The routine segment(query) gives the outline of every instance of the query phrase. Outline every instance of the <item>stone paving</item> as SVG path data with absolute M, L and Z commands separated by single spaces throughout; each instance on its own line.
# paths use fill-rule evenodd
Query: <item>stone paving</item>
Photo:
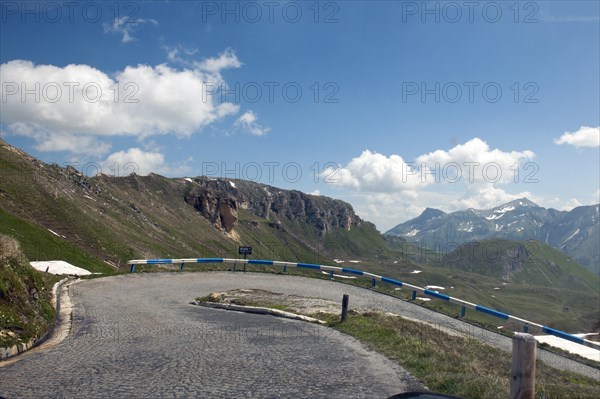
M 196 297 L 218 290 L 238 288 L 261 288 L 283 293 L 338 296 L 352 288 L 329 282 L 295 277 L 244 273 L 175 273 L 169 274 L 127 275 L 87 281 L 72 285 L 70 291 L 73 307 L 73 324 L 71 332 L 61 343 L 47 350 L 23 356 L 19 361 L 0 368 L 0 396 L 8 398 L 246 398 L 292 397 L 329 398 L 384 398 L 406 390 L 422 388 L 408 373 L 382 356 L 367 349 L 354 339 L 322 326 L 268 316 L 239 313 L 193 306 L 188 303 Z M 378 295 L 362 289 L 366 296 Z

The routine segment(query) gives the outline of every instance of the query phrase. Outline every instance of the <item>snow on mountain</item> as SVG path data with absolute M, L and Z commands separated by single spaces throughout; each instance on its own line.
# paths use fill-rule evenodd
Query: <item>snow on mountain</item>
M 445 213 L 439 210 L 428 208 L 419 216 L 397 226 L 385 233 L 386 235 L 399 236 L 425 247 L 439 250 L 449 243 L 463 243 L 486 239 L 499 238 L 513 240 L 524 240 L 531 239 L 546 243 L 562 251 L 593 271 L 600 273 L 600 205 L 578 207 L 569 212 L 541 207 L 526 198 L 521 198 L 488 210 L 479 210 L 471 209 L 449 213 Z

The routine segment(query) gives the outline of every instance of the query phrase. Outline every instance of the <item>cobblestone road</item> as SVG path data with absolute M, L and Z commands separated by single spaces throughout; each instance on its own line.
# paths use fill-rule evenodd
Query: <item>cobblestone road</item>
M 286 293 L 340 299 L 342 292 L 350 291 L 355 304 L 373 297 L 389 298 L 366 291 L 325 281 L 286 276 L 243 273 L 173 273 L 175 274 L 128 275 L 88 281 L 72 285 L 70 291 L 73 307 L 73 329 L 66 339 L 51 349 L 23 356 L 19 361 L 0 368 L 0 396 L 8 398 L 122 398 L 305 397 L 382 398 L 410 389 L 418 388 L 417 384 L 406 372 L 383 357 L 367 349 L 353 339 L 325 327 L 268 316 L 245 314 L 188 305 L 195 297 L 215 291 L 236 288 L 260 288 Z

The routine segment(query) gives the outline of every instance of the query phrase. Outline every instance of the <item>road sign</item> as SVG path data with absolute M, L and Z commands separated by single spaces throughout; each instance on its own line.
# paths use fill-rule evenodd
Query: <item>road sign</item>
M 248 246 L 240 246 L 239 249 L 239 254 L 242 255 L 246 256 L 247 255 L 251 255 L 252 253 L 252 247 Z

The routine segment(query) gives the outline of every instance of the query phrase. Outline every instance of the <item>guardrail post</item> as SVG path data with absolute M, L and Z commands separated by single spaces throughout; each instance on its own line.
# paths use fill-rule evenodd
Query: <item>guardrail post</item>
M 528 333 L 528 326 L 526 323 L 523 327 L 523 331 L 524 333 Z
M 412 293 L 412 299 L 413 301 L 416 300 L 417 293 L 418 292 L 414 291 Z
M 131 264 L 131 268 L 130 271 L 131 273 L 135 272 L 135 264 Z
M 335 279 L 334 278 L 334 274 L 333 271 L 330 271 L 329 275 L 330 279 L 331 280 Z
M 342 322 L 346 321 L 347 317 L 349 300 L 349 296 L 348 294 L 344 294 L 343 296 L 342 303 L 342 307 L 341 320 Z
M 183 271 L 184 269 L 184 262 L 181 263 L 180 271 Z
M 233 270 L 231 271 L 235 272 L 236 270 L 236 263 L 234 260 L 233 266 Z
M 372 287 L 375 287 L 376 286 L 376 282 L 375 278 L 372 278 Z
M 286 273 L 287 271 L 287 266 L 288 265 L 284 264 L 283 273 Z
M 460 317 L 463 318 L 465 317 L 466 310 L 466 307 L 463 305 L 461 306 Z
M 509 399 L 533 399 L 535 394 L 536 353 L 536 342 L 534 337 L 530 334 L 516 332 L 513 338 L 512 359 L 512 365 L 510 383 L 510 392 Z

